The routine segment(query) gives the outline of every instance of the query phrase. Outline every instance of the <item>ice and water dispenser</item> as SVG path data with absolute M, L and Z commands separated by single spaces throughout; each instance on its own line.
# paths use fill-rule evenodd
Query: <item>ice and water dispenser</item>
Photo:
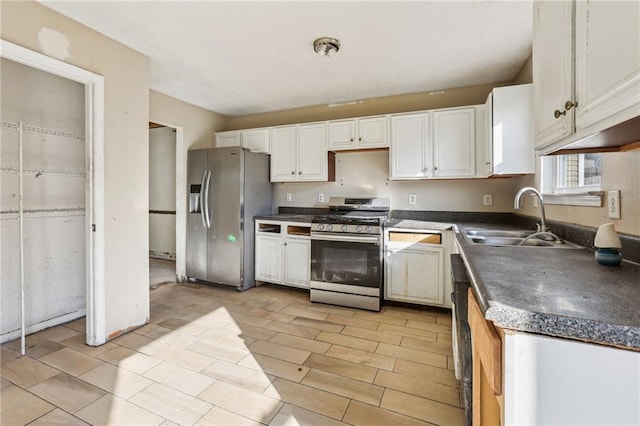
M 189 201 L 189 213 L 201 213 L 201 184 L 195 184 L 190 186 Z

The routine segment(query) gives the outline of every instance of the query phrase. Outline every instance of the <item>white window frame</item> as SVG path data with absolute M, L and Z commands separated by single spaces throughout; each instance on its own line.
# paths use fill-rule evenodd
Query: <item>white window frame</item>
M 581 206 L 602 207 L 602 182 L 598 185 L 583 185 L 571 188 L 557 188 L 558 174 L 558 165 L 559 161 L 558 156 L 540 156 L 541 183 L 545 204 L 572 205 Z M 580 167 L 585 166 L 581 160 Z M 582 172 L 579 179 L 583 179 Z

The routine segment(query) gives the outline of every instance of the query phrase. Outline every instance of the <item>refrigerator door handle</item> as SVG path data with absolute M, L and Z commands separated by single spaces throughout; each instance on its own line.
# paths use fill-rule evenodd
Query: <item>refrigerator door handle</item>
M 207 225 L 205 217 L 205 212 L 206 204 L 203 200 L 206 193 L 206 181 L 207 171 L 206 169 L 203 173 L 201 186 L 200 187 L 200 191 L 199 198 L 201 206 L 200 205 L 200 210 L 203 227 L 207 228 Z
M 205 228 L 211 228 L 211 224 L 209 208 L 209 199 L 210 187 L 211 171 L 207 171 L 206 175 L 205 194 L 204 192 L 205 197 L 203 205 L 203 211 L 204 213 L 203 220 L 206 219 Z

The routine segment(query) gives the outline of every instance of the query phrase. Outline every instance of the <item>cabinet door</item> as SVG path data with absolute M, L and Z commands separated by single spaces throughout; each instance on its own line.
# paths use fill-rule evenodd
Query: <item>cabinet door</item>
M 329 150 L 339 150 L 352 149 L 356 148 L 355 135 L 355 120 L 342 120 L 338 121 L 332 121 L 328 123 L 329 133 Z
M 418 244 L 397 246 L 388 244 L 386 248 L 385 265 L 385 294 L 387 299 L 430 305 L 442 305 L 444 301 L 444 248 Z
M 572 25 L 573 1 L 553 1 L 549 0 L 534 2 L 533 43 L 533 67 L 535 148 L 540 148 L 558 140 L 573 133 L 574 107 L 556 118 L 554 114 L 556 110 L 563 113 L 566 101 L 573 100 L 573 82 Z
M 433 157 L 434 169 L 433 176 L 438 177 L 466 177 L 475 175 L 475 108 L 464 108 L 451 110 L 437 111 L 433 112 Z
M 248 149 L 253 152 L 270 154 L 269 147 L 270 135 L 270 131 L 267 127 L 266 129 L 254 129 L 243 131 L 241 133 L 241 137 L 242 147 Z
M 310 272 L 310 240 L 307 238 L 291 238 L 289 237 L 284 239 L 284 284 L 305 288 L 309 288 Z
M 358 133 L 357 144 L 359 148 L 367 149 L 368 148 L 375 148 L 388 147 L 389 143 L 387 135 L 387 117 L 383 116 L 384 117 L 378 117 L 362 118 L 358 120 Z
M 257 234 L 255 241 L 255 280 L 264 281 L 275 283 L 282 283 L 282 237 L 278 235 Z
M 431 145 L 429 123 L 429 113 L 401 115 L 391 117 L 390 171 L 390 179 L 422 178 L 427 177 L 431 174 L 430 166 L 431 162 L 430 158 Z
M 328 163 L 326 143 L 326 123 L 302 125 L 298 126 L 297 180 L 302 181 L 327 181 L 328 177 Z
M 271 143 L 270 174 L 272 182 L 292 181 L 296 179 L 296 126 L 288 126 L 286 127 L 273 128 L 271 131 Z
M 535 157 L 533 143 L 533 131 L 531 118 L 532 110 L 532 84 L 499 87 L 493 90 L 492 138 L 493 142 L 493 174 L 535 174 Z
M 640 1 L 611 1 L 607 2 L 589 1 L 577 1 L 576 8 L 575 46 L 576 50 L 576 98 L 578 105 L 575 111 L 575 126 L 577 130 L 582 129 L 621 112 L 630 107 L 637 106 L 628 114 L 624 114 L 617 123 L 640 114 Z
M 215 134 L 215 141 L 214 145 L 216 148 L 241 146 L 240 133 L 239 131 L 230 131 L 228 132 L 219 132 Z

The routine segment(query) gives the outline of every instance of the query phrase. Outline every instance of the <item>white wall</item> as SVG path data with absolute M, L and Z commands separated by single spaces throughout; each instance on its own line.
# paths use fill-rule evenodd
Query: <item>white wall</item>
M 106 335 L 111 338 L 130 328 L 147 323 L 149 316 L 148 262 L 148 160 L 149 80 L 149 58 L 33 1 L 0 2 L 1 12 L 0 38 L 58 59 L 103 76 L 105 85 L 104 185 L 105 247 L 105 283 Z
M 327 203 L 318 203 L 318 193 L 323 193 L 327 202 L 329 196 L 374 196 L 391 197 L 391 209 L 443 211 L 498 212 L 510 212 L 513 208 L 513 198 L 517 189 L 519 179 L 509 178 L 485 179 L 394 181 L 388 181 L 389 161 L 388 151 L 374 151 L 370 152 L 336 153 L 336 182 L 320 183 L 276 183 L 274 187 L 274 210 L 279 206 L 327 207 Z M 493 206 L 482 206 L 482 196 L 486 193 L 493 193 Z M 416 193 L 417 201 L 415 205 L 408 205 L 408 193 Z M 292 202 L 286 202 L 286 193 L 292 193 Z
M 0 62 L 1 70 L 1 115 L 3 121 L 16 125 L 20 120 L 24 125 L 65 132 L 57 135 L 31 130 L 23 131 L 23 168 L 28 170 L 24 175 L 24 226 L 25 322 L 27 333 L 83 316 L 85 308 L 86 280 L 86 223 L 85 200 L 86 170 L 84 128 L 84 85 L 2 58 Z M 19 337 L 21 324 L 20 299 L 20 242 L 18 212 L 19 177 L 17 172 L 19 161 L 19 133 L 17 127 L 2 126 L 0 162 L 2 166 L 0 197 L 0 233 L 2 257 L 0 272 L 0 340 L 4 341 Z
M 149 213 L 149 250 L 152 255 L 167 258 L 175 258 L 176 248 L 176 130 L 168 127 L 149 129 L 149 210 L 163 213 Z M 172 215 L 166 212 L 174 212 Z

